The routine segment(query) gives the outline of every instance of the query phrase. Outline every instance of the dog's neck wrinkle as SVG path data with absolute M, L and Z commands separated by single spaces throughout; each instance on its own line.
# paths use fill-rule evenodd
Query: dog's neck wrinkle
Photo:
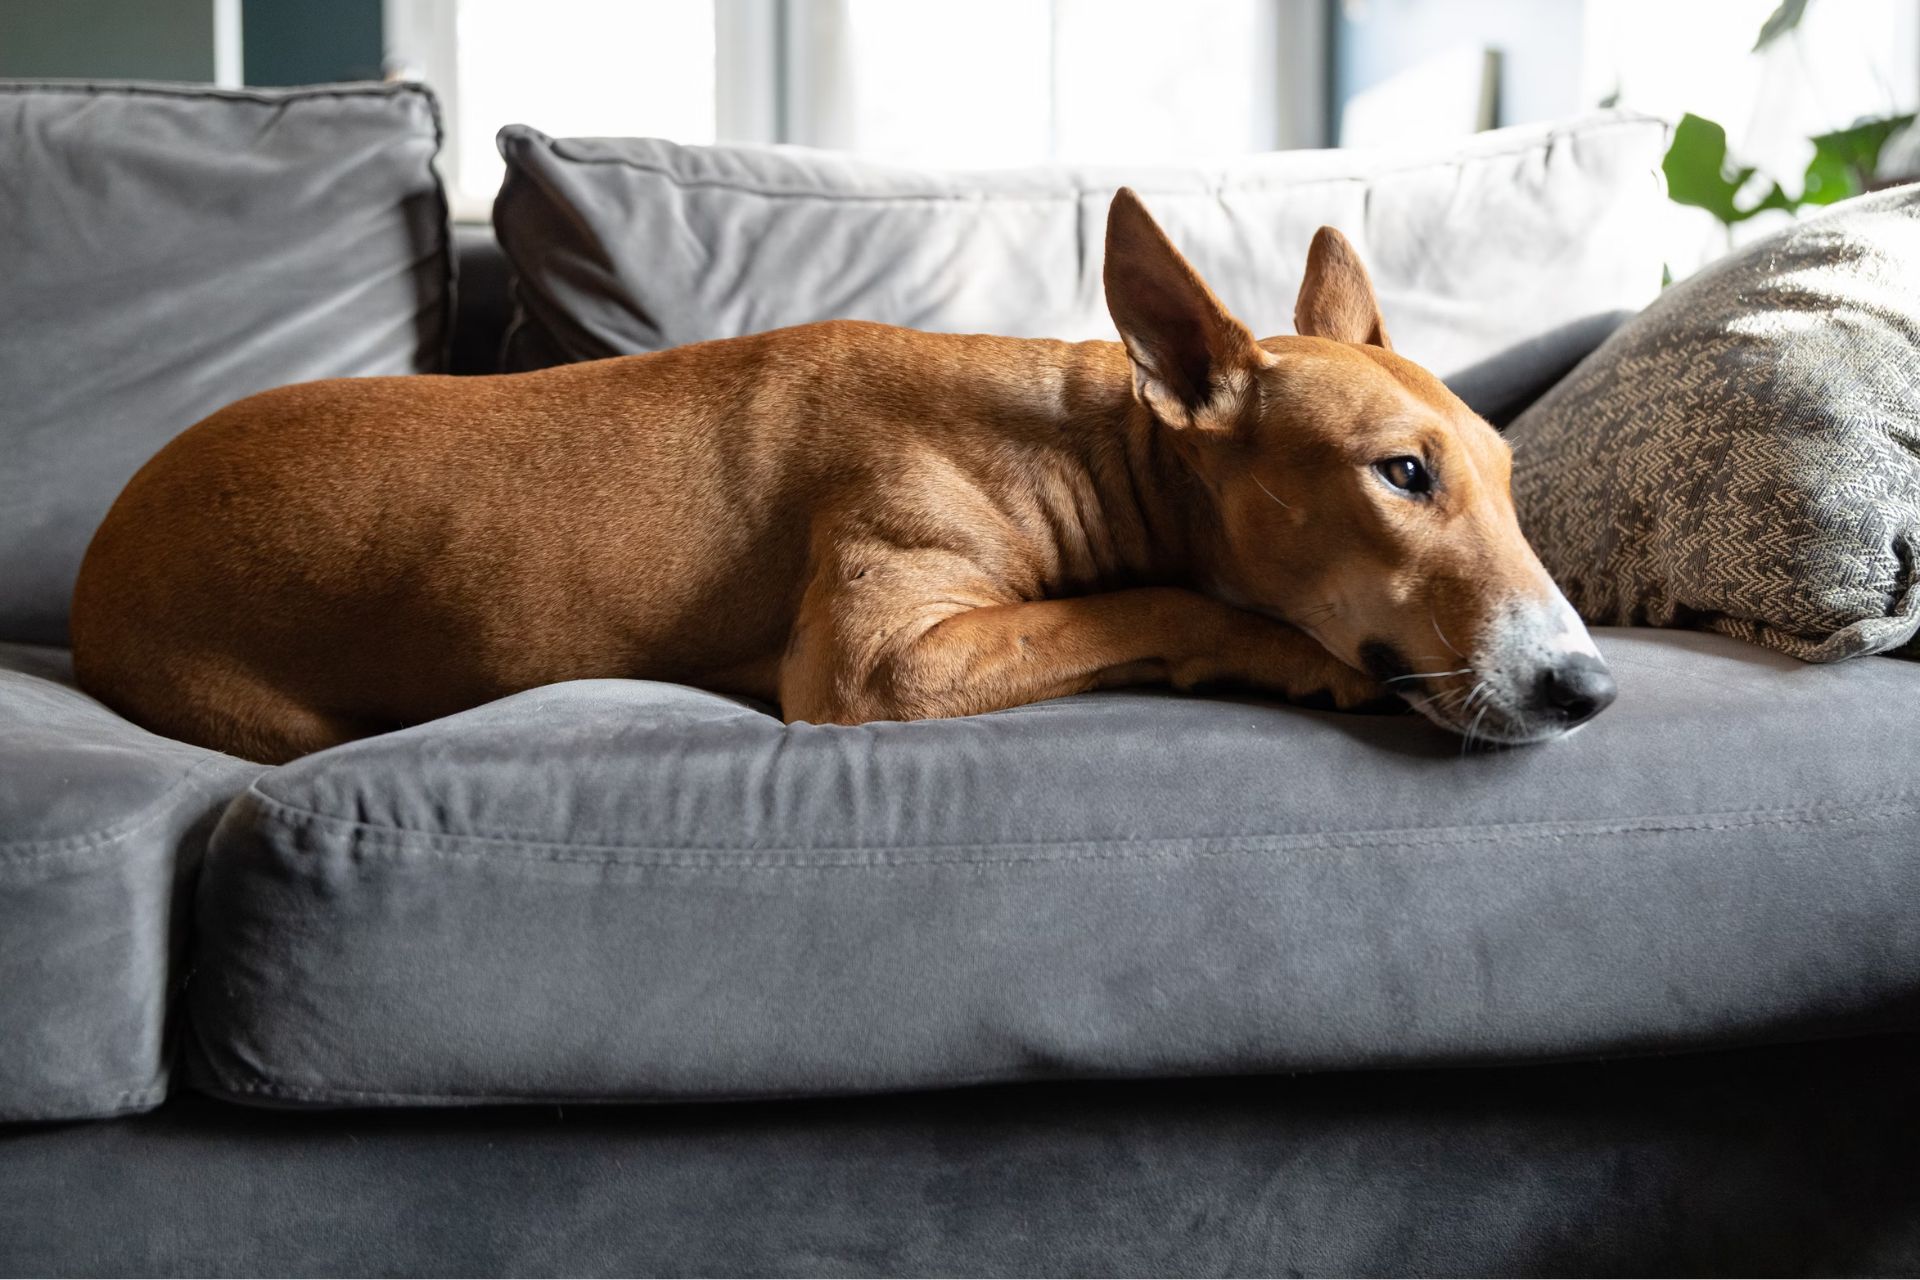
M 1070 592 L 1149 584 L 1190 585 L 1195 575 L 1193 517 L 1212 509 L 1196 476 L 1166 438 L 1167 429 L 1134 399 L 1130 382 L 1100 387 L 1100 395 L 1079 401 L 1061 424 L 1065 447 L 1059 464 L 1075 473 L 1068 482 L 1050 485 L 1041 496 L 1044 517 L 1057 538 L 1058 559 L 1048 587 Z
M 1126 502 L 1139 517 L 1133 526 L 1142 532 L 1141 561 L 1135 568 L 1155 580 L 1187 584 L 1193 576 L 1194 531 L 1192 520 L 1212 507 L 1186 459 L 1169 443 L 1167 427 L 1155 420 L 1150 412 L 1136 401 L 1130 401 L 1123 436 L 1124 446 L 1122 474 L 1126 491 L 1115 500 Z

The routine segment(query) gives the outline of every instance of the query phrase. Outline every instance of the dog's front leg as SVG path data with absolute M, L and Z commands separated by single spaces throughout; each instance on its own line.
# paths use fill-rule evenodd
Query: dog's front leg
M 1341 663 L 1299 630 L 1178 588 L 1141 588 L 1072 598 L 963 608 L 932 621 L 905 622 L 897 630 L 876 628 L 871 618 L 845 626 L 863 610 L 842 611 L 841 624 L 811 627 L 782 664 L 782 713 L 790 720 L 849 723 L 886 719 L 918 719 L 974 714 L 1120 684 L 1166 683 L 1184 689 L 1207 684 L 1236 684 L 1299 699 L 1325 699 L 1342 708 L 1379 701 L 1386 692 L 1374 679 Z M 857 642 L 860 635 L 882 637 L 866 645 Z

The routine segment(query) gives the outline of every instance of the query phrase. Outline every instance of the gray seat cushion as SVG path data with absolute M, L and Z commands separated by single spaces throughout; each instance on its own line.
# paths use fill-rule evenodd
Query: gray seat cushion
M 1657 174 L 1669 130 L 1659 119 L 1606 111 L 1577 121 L 1503 130 L 1436 149 L 1268 153 L 1210 165 L 1156 170 L 1049 167 L 989 173 L 914 170 L 799 148 L 685 147 L 654 139 L 553 139 L 527 126 L 508 126 L 498 140 L 509 169 L 492 217 L 513 269 L 520 316 L 506 346 L 510 369 L 637 352 L 831 318 L 856 318 L 923 329 L 1071 339 L 1115 338 L 1100 283 L 1106 208 L 1117 186 L 1131 184 L 1228 304 L 1262 336 L 1289 333 L 1310 239 L 1321 224 L 1336 224 L 1357 244 L 1373 275 L 1397 349 L 1443 376 L 1475 409 L 1501 420 L 1528 402 L 1659 291 L 1659 227 L 1668 207 Z
M 146 733 L 73 688 L 63 651 L 0 644 L 0 1120 L 44 1120 L 115 1114 L 156 1105 L 165 1094 L 169 996 L 179 987 L 178 959 L 187 904 L 182 894 L 219 812 L 260 767 Z
M 366 85 L 240 92 L 173 86 L 0 83 L 0 283 L 0 458 L 0 639 L 64 644 L 69 597 L 82 555 L 103 514 L 134 471 L 172 437 L 224 404 L 270 387 L 323 377 L 439 371 L 446 357 L 452 270 L 443 196 L 431 166 L 439 133 L 433 99 L 419 86 Z
M 318 754 L 261 776 L 221 822 L 202 883 L 190 1004 L 199 1083 L 234 1099 L 305 1105 L 699 1098 L 900 1089 L 1038 1077 L 1179 1074 L 1490 1062 L 1694 1048 L 1907 1025 L 1920 1013 L 1920 872 L 1914 833 L 1920 666 L 1879 658 L 1820 669 L 1719 636 L 1630 630 L 1599 633 L 1623 689 L 1614 709 L 1569 740 L 1479 755 L 1413 717 L 1342 717 L 1251 701 L 1108 692 L 962 720 L 849 727 L 784 726 L 751 706 L 677 686 L 609 680 L 550 686 L 442 721 Z

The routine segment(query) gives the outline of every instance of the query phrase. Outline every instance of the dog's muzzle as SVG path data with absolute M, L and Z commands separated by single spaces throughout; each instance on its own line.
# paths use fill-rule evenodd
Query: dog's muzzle
M 1598 656 L 1576 653 L 1563 656 L 1540 673 L 1533 686 L 1530 715 L 1546 721 L 1558 721 L 1565 728 L 1570 729 L 1591 720 L 1612 703 L 1617 695 L 1617 685 L 1609 669 Z
M 1545 741 L 1560 736 L 1594 719 L 1616 699 L 1617 683 L 1576 613 L 1555 589 L 1543 606 L 1537 601 L 1516 602 L 1505 609 L 1483 639 L 1464 672 L 1448 672 L 1445 686 L 1398 684 L 1408 701 L 1428 718 L 1474 742 L 1515 745 Z M 1386 666 L 1378 653 L 1370 661 Z

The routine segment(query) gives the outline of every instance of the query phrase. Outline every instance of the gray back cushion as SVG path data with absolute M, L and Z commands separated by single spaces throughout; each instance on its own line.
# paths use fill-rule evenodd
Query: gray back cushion
M 1545 563 L 1583 615 L 1602 623 L 1705 627 L 1818 662 L 1898 649 L 1919 655 L 1920 609 L 1920 184 L 1858 199 L 1747 248 L 1667 291 L 1510 428 L 1516 449 L 1513 489 L 1523 526 Z
M 0 281 L 6 282 L 0 324 L 0 639 L 61 643 L 72 584 L 90 535 L 122 486 L 143 462 L 180 431 L 232 400 L 278 385 L 322 377 L 438 371 L 444 362 L 452 279 L 444 199 L 431 165 L 439 134 L 434 100 L 418 87 L 375 85 L 237 92 L 166 86 L 0 83 Z
M 1436 153 L 1298 152 L 1258 155 L 1210 167 L 1147 171 L 1053 168 L 991 173 L 928 173 L 791 148 L 684 147 L 652 139 L 555 139 L 521 125 L 499 135 L 509 174 L 494 208 L 495 227 L 516 272 L 520 318 L 507 346 L 507 366 L 517 369 L 643 351 L 829 318 L 858 318 L 924 329 L 1077 339 L 1114 337 L 1100 283 L 1106 207 L 1118 185 L 1132 185 L 1229 305 L 1261 335 L 1292 333 L 1293 306 L 1313 231 L 1331 223 L 1351 236 L 1372 271 L 1396 346 L 1450 381 L 1483 414 L 1509 416 L 1657 293 L 1662 266 L 1655 231 L 1665 203 L 1657 172 L 1668 130 L 1660 120 L 1607 112 L 1577 122 L 1488 133 Z

